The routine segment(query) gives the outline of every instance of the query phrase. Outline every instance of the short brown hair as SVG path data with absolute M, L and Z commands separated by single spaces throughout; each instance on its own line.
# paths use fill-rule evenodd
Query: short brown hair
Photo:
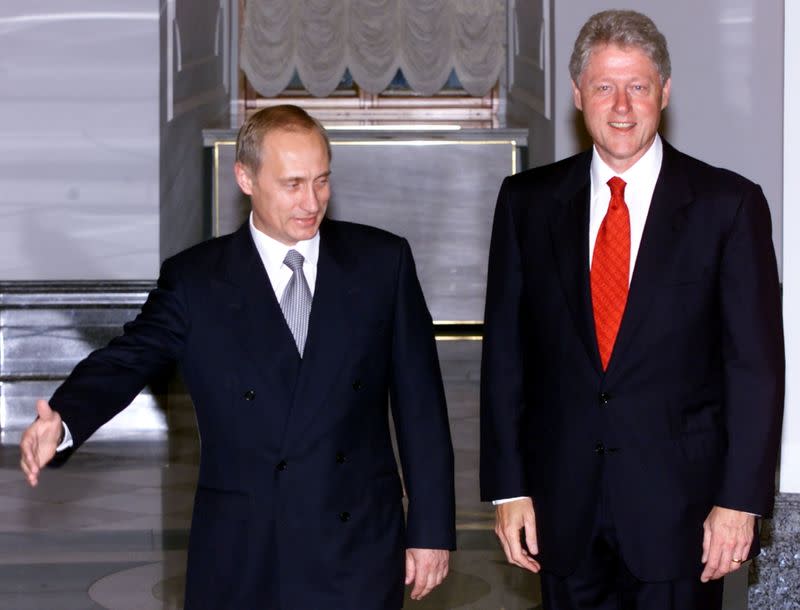
M 573 81 L 578 85 L 580 77 L 587 65 L 591 54 L 595 47 L 606 44 L 615 44 L 623 47 L 633 47 L 641 49 L 651 60 L 659 73 L 663 85 L 671 76 L 671 63 L 666 40 L 653 21 L 644 14 L 630 10 L 608 10 L 594 14 L 588 19 L 581 29 L 575 42 L 569 65 L 570 75 Z
M 329 138 L 323 126 L 303 109 L 297 106 L 287 104 L 266 107 L 249 116 L 239 130 L 236 145 L 236 161 L 253 171 L 259 171 L 261 160 L 261 150 L 264 138 L 270 131 L 280 130 L 297 131 L 316 131 L 324 140 L 329 160 L 331 159 L 331 147 Z

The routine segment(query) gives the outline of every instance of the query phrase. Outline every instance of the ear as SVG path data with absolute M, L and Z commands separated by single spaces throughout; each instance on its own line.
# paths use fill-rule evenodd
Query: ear
M 241 163 L 237 161 L 234 166 L 234 172 L 237 183 L 244 194 L 248 195 L 252 195 L 253 187 L 253 177 L 251 174 L 250 170 Z
M 671 78 L 668 78 L 664 84 L 662 88 L 662 101 L 661 108 L 662 110 L 666 108 L 669 102 L 671 89 Z
M 573 101 L 575 106 L 579 111 L 583 111 L 582 104 L 581 93 L 579 88 L 575 81 L 571 80 L 572 89 L 573 95 Z

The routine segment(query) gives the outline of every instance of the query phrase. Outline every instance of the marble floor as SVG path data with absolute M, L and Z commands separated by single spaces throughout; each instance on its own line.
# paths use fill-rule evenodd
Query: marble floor
M 191 417 L 171 417 L 170 434 L 165 438 L 132 433 L 90 441 L 79 450 L 65 467 L 44 472 L 37 489 L 29 488 L 18 469 L 17 435 L 4 433 L 0 453 L 0 610 L 164 610 L 181 608 L 186 545 L 197 472 L 199 448 Z M 440 344 L 456 455 L 457 521 L 459 551 L 452 556 L 451 573 L 445 583 L 424 600 L 405 604 L 411 610 L 528 610 L 538 607 L 538 585 L 536 577 L 506 564 L 493 533 L 492 508 L 479 502 L 477 486 L 477 384 L 476 347 L 459 345 Z

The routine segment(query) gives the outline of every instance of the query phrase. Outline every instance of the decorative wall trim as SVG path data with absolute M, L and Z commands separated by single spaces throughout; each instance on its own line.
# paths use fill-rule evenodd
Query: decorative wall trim
M 135 317 L 156 282 L 148 281 L 76 281 L 42 282 L 28 281 L 0 282 L 0 444 L 17 443 L 21 432 L 35 418 L 35 401 L 40 398 L 48 398 L 78 362 L 91 351 L 104 345 L 121 331 L 123 324 Z M 97 438 L 111 438 L 129 435 L 164 435 L 167 429 L 166 400 L 166 378 L 159 389 L 146 389 L 136 397 L 129 408 L 105 425 Z

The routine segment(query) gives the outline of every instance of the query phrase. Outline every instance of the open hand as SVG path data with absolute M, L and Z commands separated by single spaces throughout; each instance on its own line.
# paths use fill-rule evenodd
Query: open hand
M 48 402 L 44 400 L 38 400 L 36 406 L 38 417 L 25 431 L 20 442 L 21 462 L 21 468 L 27 477 L 31 486 L 36 486 L 38 482 L 38 477 L 41 470 L 54 456 L 63 434 L 62 420 L 58 412 L 52 410 Z

